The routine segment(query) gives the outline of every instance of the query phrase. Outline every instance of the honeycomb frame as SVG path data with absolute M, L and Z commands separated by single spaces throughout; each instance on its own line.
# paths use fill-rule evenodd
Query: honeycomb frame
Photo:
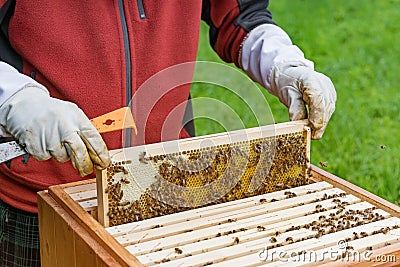
M 99 221 L 105 226 L 113 226 L 170 214 L 192 209 L 244 198 L 308 184 L 310 173 L 310 130 L 306 125 L 307 121 L 296 121 L 241 130 L 224 133 L 191 138 L 110 151 L 112 158 L 112 165 L 105 170 L 97 172 L 98 210 Z

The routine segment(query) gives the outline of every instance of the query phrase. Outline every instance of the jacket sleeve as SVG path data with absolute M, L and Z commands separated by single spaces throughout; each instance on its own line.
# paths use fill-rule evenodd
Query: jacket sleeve
M 230 63 L 234 62 L 236 66 L 240 66 L 239 59 L 239 52 L 243 41 L 247 34 L 253 29 L 262 24 L 274 24 L 271 13 L 267 8 L 269 4 L 269 0 L 203 0 L 202 9 L 202 18 L 210 27 L 210 44 L 220 57 L 225 61 Z
M 0 61 L 0 106 L 10 98 L 14 94 L 22 89 L 27 86 L 33 86 L 41 88 L 47 92 L 47 89 L 31 78 L 30 77 L 20 73 L 14 68 L 8 64 L 4 62 Z

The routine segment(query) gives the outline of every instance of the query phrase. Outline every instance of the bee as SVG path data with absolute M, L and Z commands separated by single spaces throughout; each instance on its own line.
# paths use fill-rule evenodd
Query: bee
M 233 245 L 239 244 L 240 241 L 238 237 L 235 237 L 233 244 L 235 244 Z
M 265 227 L 261 226 L 257 226 L 257 231 L 262 232 L 260 231 L 265 231 Z
M 271 237 L 270 240 L 271 243 L 276 243 L 277 241 L 278 240 L 274 237 Z
M 263 198 L 258 201 L 261 203 L 266 203 L 268 201 L 264 198 Z
M 324 168 L 328 167 L 327 162 L 328 161 L 325 162 L 321 161 L 320 160 L 319 165 Z
M 293 243 L 294 242 L 292 237 L 287 237 L 286 240 L 286 242 L 289 242 Z
M 361 232 L 360 235 L 363 237 L 365 237 L 369 235 L 365 232 Z
M 315 206 L 315 209 L 321 209 L 322 207 L 323 206 L 319 204 Z
M 148 164 L 148 158 L 144 157 L 146 156 L 146 152 L 145 151 L 141 151 L 143 152 L 140 152 L 139 157 L 139 159 L 138 159 L 140 163 L 144 164 Z
M 235 219 L 228 219 L 227 222 L 236 222 L 237 220 L 237 218 L 233 218 Z
M 281 232 L 280 231 L 276 231 L 275 234 L 275 236 L 277 236 L 281 234 Z
M 355 232 L 353 232 L 353 238 L 354 240 L 359 238 L 358 234 Z
M 128 179 L 124 178 L 123 177 L 120 181 L 120 182 L 125 184 L 129 184 L 130 182 Z
M 369 246 L 365 249 L 368 250 L 372 250 L 372 246 Z
M 126 206 L 130 204 L 130 202 L 128 201 L 124 201 L 126 202 L 122 202 L 118 203 L 118 206 Z
M 381 145 L 380 148 L 381 149 L 383 150 L 387 148 L 386 147 L 385 145 Z
M 178 248 L 175 248 L 175 253 L 180 254 L 184 253 L 183 252 L 182 249 Z
M 354 247 L 350 246 L 347 246 L 346 249 L 349 250 L 354 250 Z

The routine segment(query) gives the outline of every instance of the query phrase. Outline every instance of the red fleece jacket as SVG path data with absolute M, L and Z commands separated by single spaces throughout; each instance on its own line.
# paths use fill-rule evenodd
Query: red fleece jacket
M 207 0 L 203 1 L 150 1 L 142 0 L 132 1 L 112 0 L 90 1 L 38 0 L 34 1 L 20 0 L 0 0 L 1 44 L 1 60 L 13 65 L 22 72 L 33 77 L 49 89 L 51 96 L 76 103 L 90 119 L 124 106 L 129 102 L 130 94 L 135 96 L 132 104 L 134 116 L 139 128 L 139 135 L 133 137 L 133 144 L 138 145 L 187 137 L 187 133 L 181 129 L 185 105 L 178 105 L 187 101 L 193 71 L 191 67 L 181 68 L 147 84 L 147 89 L 135 95 L 142 84 L 155 74 L 177 64 L 194 61 L 196 57 L 201 16 L 210 26 L 210 37 L 212 45 L 218 54 L 225 60 L 237 64 L 239 48 L 248 31 L 262 23 L 270 22 L 270 14 L 266 9 L 268 1 Z M 27 164 L 22 164 L 20 159 L 14 159 L 9 168 L 4 163 L 0 167 L 0 199 L 12 206 L 30 212 L 37 212 L 36 192 L 52 185 L 76 181 L 82 179 L 72 167 L 70 163 L 59 163 L 53 160 L 39 162 L 31 157 Z M 110 150 L 122 147 L 122 134 L 114 132 L 102 135 Z M 170 89 L 176 81 L 180 81 L 184 84 Z M 163 125 L 168 119 L 168 126 Z M 173 116 L 167 117 L 173 111 Z

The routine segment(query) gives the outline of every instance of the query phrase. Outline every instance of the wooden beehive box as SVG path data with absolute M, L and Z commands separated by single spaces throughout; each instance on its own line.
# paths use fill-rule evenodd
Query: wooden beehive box
M 212 203 L 195 209 L 182 210 L 176 213 L 129 222 L 109 227 L 102 226 L 107 222 L 107 207 L 98 208 L 98 202 L 102 203 L 107 196 L 103 194 L 97 199 L 96 180 L 91 180 L 50 187 L 48 191 L 39 192 L 39 212 L 42 266 L 201 266 L 303 266 L 338 265 L 370 266 L 372 262 L 377 265 L 381 264 L 400 265 L 400 208 L 348 182 L 310 164 L 306 159 L 307 174 L 311 174 L 309 183 L 282 188 L 278 186 L 276 192 L 268 191 L 227 202 Z M 103 193 L 107 185 L 97 185 Z

